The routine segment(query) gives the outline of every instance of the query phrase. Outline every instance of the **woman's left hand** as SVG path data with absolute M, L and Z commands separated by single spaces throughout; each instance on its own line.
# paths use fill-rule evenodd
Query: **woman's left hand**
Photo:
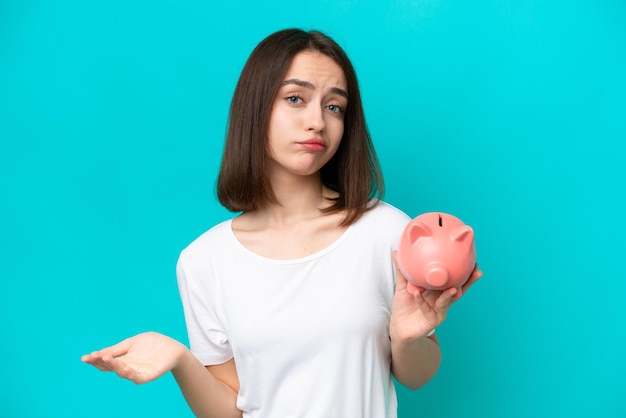
M 443 290 L 425 290 L 421 291 L 416 286 L 409 282 L 399 269 L 397 261 L 397 252 L 393 251 L 393 258 L 396 270 L 396 289 L 392 304 L 392 310 L 390 326 L 390 338 L 405 341 L 414 340 L 425 336 L 431 331 L 439 326 L 445 319 L 450 306 L 460 298 L 482 275 L 482 271 L 478 270 L 478 265 L 476 264 L 466 283 L 460 289 L 454 288 Z

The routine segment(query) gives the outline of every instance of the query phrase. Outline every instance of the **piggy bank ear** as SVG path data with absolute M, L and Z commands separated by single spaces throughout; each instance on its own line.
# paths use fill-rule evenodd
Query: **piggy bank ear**
M 409 227 L 408 235 L 410 244 L 414 244 L 418 240 L 423 237 L 432 236 L 432 232 L 430 228 L 425 224 L 421 222 L 417 221 L 412 223 Z
M 474 237 L 474 232 L 472 228 L 466 225 L 464 225 L 454 229 L 451 233 L 451 239 L 455 241 L 463 242 L 465 244 L 469 247 L 473 243 Z

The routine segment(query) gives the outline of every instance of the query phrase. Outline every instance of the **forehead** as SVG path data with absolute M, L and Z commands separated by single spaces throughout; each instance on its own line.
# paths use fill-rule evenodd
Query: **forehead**
M 312 51 L 308 50 L 297 53 L 293 58 L 285 76 L 285 80 L 294 79 L 299 79 L 311 82 L 314 84 L 322 84 L 328 87 L 339 87 L 347 90 L 347 83 L 344 72 L 338 64 L 331 58 L 317 51 Z

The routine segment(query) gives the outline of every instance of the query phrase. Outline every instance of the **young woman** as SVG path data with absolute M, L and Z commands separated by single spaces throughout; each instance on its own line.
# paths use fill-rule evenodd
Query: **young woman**
M 383 188 L 382 175 L 365 123 L 356 75 L 347 55 L 333 40 L 319 32 L 292 29 L 274 33 L 262 41 L 251 54 L 243 70 L 232 100 L 227 138 L 218 183 L 218 199 L 227 209 L 241 214 L 210 229 L 182 251 L 176 270 L 191 348 L 159 333 L 143 333 L 82 358 L 85 362 L 138 383 L 149 382 L 171 370 L 193 412 L 200 417 L 395 417 L 397 404 L 392 376 L 405 386 L 417 390 L 436 374 L 441 356 L 435 330 L 445 318 L 449 308 L 482 274 L 476 268 L 463 289 L 418 292 L 395 267 L 394 251 L 402 231 L 410 219 L 406 214 L 379 200 Z

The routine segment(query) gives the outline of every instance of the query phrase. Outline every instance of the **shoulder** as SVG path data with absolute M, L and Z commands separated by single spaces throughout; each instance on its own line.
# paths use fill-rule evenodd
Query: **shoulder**
M 363 221 L 370 223 L 375 223 L 384 222 L 387 226 L 398 225 L 405 226 L 411 219 L 408 215 L 401 210 L 384 201 L 372 202 L 373 207 L 363 215 Z
M 402 232 L 411 219 L 406 213 L 390 204 L 383 201 L 372 202 L 373 207 L 362 215 L 362 217 L 354 224 L 355 228 L 365 232 L 370 236 L 375 237 L 379 239 L 384 236 L 390 237 L 393 240 L 399 239 Z
M 208 258 L 207 256 L 211 255 L 228 245 L 232 240 L 231 218 L 214 226 L 202 234 L 194 240 L 181 251 L 179 258 L 179 263 L 200 263 Z

